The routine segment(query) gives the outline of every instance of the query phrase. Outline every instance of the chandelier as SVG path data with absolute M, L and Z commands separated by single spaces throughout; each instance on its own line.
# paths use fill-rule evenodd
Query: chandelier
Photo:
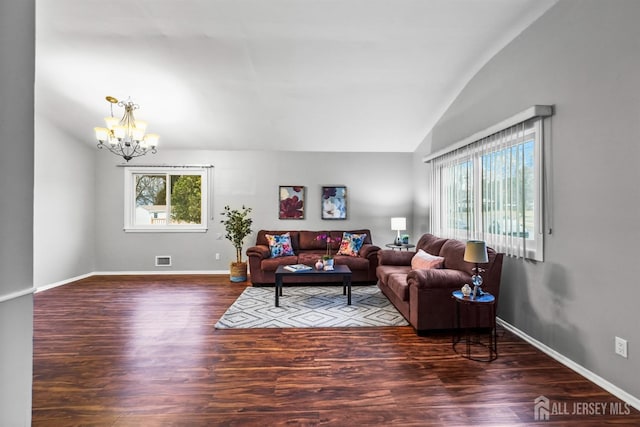
M 105 98 L 110 104 L 111 116 L 105 118 L 106 128 L 102 127 L 98 127 L 94 128 L 99 149 L 106 148 L 111 152 L 124 158 L 127 162 L 133 158 L 147 154 L 149 151 L 154 154 L 158 151 L 156 149 L 159 137 L 157 134 L 145 134 L 147 123 L 139 120 L 135 120 L 133 112 L 140 107 L 129 99 L 126 101 L 118 101 L 115 97 L 108 96 Z M 124 108 L 124 114 L 120 120 L 113 115 L 113 105 L 115 104 Z

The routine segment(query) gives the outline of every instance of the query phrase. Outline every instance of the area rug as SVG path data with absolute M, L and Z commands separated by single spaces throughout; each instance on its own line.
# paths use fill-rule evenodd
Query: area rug
M 273 287 L 247 287 L 241 295 L 229 308 L 215 325 L 216 329 L 235 328 L 300 328 L 405 326 L 409 324 L 389 301 L 377 286 L 352 286 L 352 304 L 347 306 L 347 298 L 343 293 L 343 286 L 285 286 L 279 301 L 280 306 L 275 308 Z

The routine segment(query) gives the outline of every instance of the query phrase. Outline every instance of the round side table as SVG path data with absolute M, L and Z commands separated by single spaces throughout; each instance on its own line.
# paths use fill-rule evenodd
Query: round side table
M 413 244 L 405 244 L 397 245 L 393 243 L 390 243 L 385 245 L 388 248 L 390 248 L 394 250 L 396 249 L 400 250 L 405 249 L 408 251 L 410 249 L 415 247 L 415 245 Z
M 456 305 L 455 322 L 456 329 L 452 339 L 452 346 L 454 351 L 467 359 L 484 362 L 490 362 L 498 358 L 497 343 L 495 297 L 486 291 L 483 295 L 474 297 L 465 297 L 460 290 L 451 293 Z M 482 333 L 480 333 L 477 324 L 470 324 L 469 319 L 475 319 L 477 323 L 478 316 L 481 310 L 488 310 L 491 318 L 491 326 L 488 335 L 488 342 L 482 340 Z M 479 356 L 479 352 L 471 352 L 472 346 L 475 348 L 479 347 L 484 349 L 489 352 L 486 357 Z M 461 320 L 463 310 L 467 314 L 466 321 L 463 326 Z M 464 351 L 459 351 L 457 347 L 459 343 L 464 343 Z

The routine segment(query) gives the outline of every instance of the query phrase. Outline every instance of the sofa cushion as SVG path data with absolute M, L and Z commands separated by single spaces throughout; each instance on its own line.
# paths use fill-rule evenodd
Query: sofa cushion
M 314 266 L 316 262 L 324 256 L 325 252 L 321 250 L 316 250 L 314 251 L 299 251 L 297 255 L 298 255 L 298 263 L 307 265 Z
M 406 275 L 411 271 L 411 267 L 408 265 L 379 265 L 376 269 L 376 273 L 377 277 L 380 281 L 384 283 L 388 283 L 391 275 L 396 274 L 402 274 Z
M 289 233 L 291 240 L 292 245 L 294 252 L 298 250 L 300 246 L 299 241 L 299 231 L 291 230 L 261 230 L 257 232 L 256 241 L 256 245 L 262 245 L 269 246 L 268 238 L 267 240 L 266 236 L 267 234 L 272 235 L 277 235 L 287 233 Z
M 275 258 L 295 255 L 292 244 L 289 232 L 280 235 L 276 235 L 266 234 L 265 236 L 269 244 L 270 252 L 272 258 Z
M 269 258 L 262 260 L 260 264 L 260 268 L 264 271 L 270 271 L 272 272 L 276 270 L 279 265 L 283 265 L 296 264 L 298 263 L 298 256 L 284 256 L 286 257 Z
M 402 273 L 390 274 L 387 284 L 391 291 L 396 295 L 403 301 L 409 301 L 410 296 L 409 287 L 407 280 L 407 275 Z
M 367 234 L 353 234 L 348 232 L 344 232 L 341 241 L 339 249 L 337 253 L 339 255 L 358 256 L 360 250 L 366 238 Z
M 443 256 L 440 253 L 442 246 L 450 239 L 442 238 L 427 233 L 422 236 L 421 237 L 416 245 L 416 249 L 422 249 L 426 252 L 433 255 L 438 255 Z
M 421 269 L 442 268 L 444 262 L 444 258 L 440 256 L 432 255 L 428 253 L 421 249 L 419 249 L 412 259 L 411 264 L 412 269 Z
M 439 255 L 445 258 L 444 263 L 444 268 L 453 269 L 470 273 L 473 265 L 463 260 L 466 244 L 460 240 L 450 239 L 445 242 L 440 251 Z
M 369 260 L 365 258 L 359 257 L 348 256 L 340 255 L 335 255 L 334 258 L 336 264 L 341 265 L 345 265 L 349 267 L 352 271 L 363 270 L 369 270 Z
M 326 250 L 326 241 L 320 236 L 325 236 L 330 233 L 326 231 L 300 231 L 299 236 L 300 249 L 305 250 Z

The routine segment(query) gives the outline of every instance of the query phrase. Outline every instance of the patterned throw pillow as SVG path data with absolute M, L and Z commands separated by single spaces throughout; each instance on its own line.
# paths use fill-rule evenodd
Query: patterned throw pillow
M 265 236 L 268 240 L 272 259 L 273 258 L 295 255 L 291 242 L 290 233 L 286 233 L 281 235 L 272 235 L 266 234 Z
M 352 234 L 344 231 L 340 247 L 337 253 L 339 255 L 358 256 L 358 253 L 364 242 L 367 235 L 365 234 Z
M 439 256 L 435 256 L 428 253 L 421 249 L 419 249 L 412 259 L 411 264 L 412 269 L 434 269 L 443 268 L 444 258 Z

